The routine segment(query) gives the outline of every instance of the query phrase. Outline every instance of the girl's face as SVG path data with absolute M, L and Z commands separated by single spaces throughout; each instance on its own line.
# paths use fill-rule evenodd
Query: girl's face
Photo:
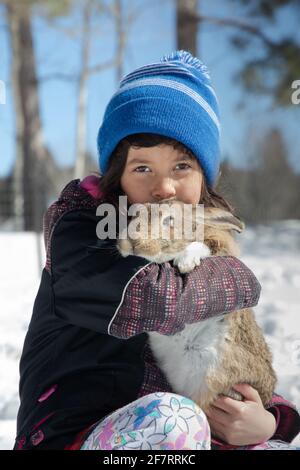
M 200 200 L 203 177 L 203 173 L 197 160 L 184 154 L 179 150 L 165 144 L 161 144 L 157 146 L 146 148 L 136 148 L 130 147 L 128 152 L 126 164 L 120 182 L 123 190 L 127 196 L 130 204 L 139 203 L 153 203 L 158 202 L 163 199 L 178 200 L 187 204 L 198 204 Z

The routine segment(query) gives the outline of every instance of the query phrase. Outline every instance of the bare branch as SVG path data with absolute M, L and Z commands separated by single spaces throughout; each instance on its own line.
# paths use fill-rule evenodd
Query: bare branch
M 276 43 L 269 38 L 257 27 L 253 25 L 248 23 L 243 20 L 231 18 L 225 18 L 213 17 L 205 15 L 198 14 L 193 16 L 194 21 L 209 23 L 227 27 L 237 28 L 256 36 L 260 38 L 268 47 L 272 48 L 276 46 Z
M 118 59 L 113 59 L 109 61 L 101 64 L 98 64 L 92 67 L 87 68 L 87 72 L 89 75 L 101 72 L 106 69 L 118 65 Z
M 68 74 L 58 73 L 55 73 L 51 74 L 38 77 L 38 83 L 44 84 L 45 82 L 53 80 L 58 80 L 72 82 L 77 82 L 79 78 L 78 74 Z
M 41 76 L 38 78 L 38 82 L 42 84 L 43 84 L 48 81 L 55 80 L 67 81 L 72 82 L 78 82 L 80 77 L 78 73 L 70 74 L 56 73 L 55 73 L 47 75 Z M 90 75 L 101 72 L 104 70 L 114 66 L 118 65 L 119 61 L 120 60 L 115 58 L 107 62 L 90 67 L 85 71 L 87 75 Z

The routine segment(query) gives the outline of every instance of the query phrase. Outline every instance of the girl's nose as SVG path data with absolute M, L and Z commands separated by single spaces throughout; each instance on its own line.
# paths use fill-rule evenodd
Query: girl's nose
M 152 195 L 153 199 L 158 200 L 171 198 L 175 196 L 176 194 L 176 190 L 174 186 L 173 181 L 169 178 L 164 178 L 156 182 L 152 191 Z

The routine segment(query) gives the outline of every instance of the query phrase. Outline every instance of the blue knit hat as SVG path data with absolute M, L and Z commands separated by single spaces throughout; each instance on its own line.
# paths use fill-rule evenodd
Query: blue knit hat
M 98 146 L 100 171 L 104 175 L 107 171 L 109 159 L 117 144 L 126 136 L 138 133 L 150 133 L 159 134 L 176 139 L 192 151 L 198 160 L 204 172 L 207 182 L 211 187 L 215 182 L 219 173 L 220 155 L 220 130 L 218 101 L 212 86 L 208 69 L 198 58 L 194 57 L 187 51 L 181 50 L 162 57 L 159 62 L 146 65 L 139 68 L 128 74 L 121 80 L 119 88 L 109 102 L 106 108 L 102 124 L 99 130 L 97 141 Z

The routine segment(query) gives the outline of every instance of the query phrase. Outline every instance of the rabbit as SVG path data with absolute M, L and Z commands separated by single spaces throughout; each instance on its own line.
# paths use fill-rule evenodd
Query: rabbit
M 232 388 L 236 383 L 247 383 L 257 390 L 264 405 L 271 399 L 277 380 L 272 364 L 272 355 L 265 341 L 262 330 L 256 323 L 253 310 L 249 308 L 214 317 L 191 324 L 187 324 L 183 330 L 176 334 L 169 336 L 154 332 L 148 332 L 150 346 L 157 363 L 167 378 L 174 392 L 188 397 L 198 404 L 204 412 L 221 394 L 237 400 L 243 400 L 243 396 Z M 202 257 L 218 255 L 227 255 L 240 256 L 240 251 L 231 231 L 242 232 L 245 226 L 241 220 L 226 210 L 214 207 L 205 207 L 201 215 L 197 214 L 196 205 L 192 205 L 192 226 L 194 231 L 191 238 L 174 239 L 174 215 L 162 215 L 160 219 L 151 217 L 151 203 L 145 203 L 148 220 L 148 236 L 153 223 L 171 226 L 169 240 L 163 238 L 151 239 L 142 236 L 142 230 L 135 240 L 129 236 L 125 239 L 117 239 L 117 248 L 123 257 L 133 254 L 158 263 L 170 261 L 183 273 L 187 273 L 200 264 Z M 196 226 L 203 223 L 204 241 L 196 241 L 194 237 Z M 159 204 L 166 204 L 170 207 L 183 209 L 183 202 L 164 200 Z M 191 215 L 186 216 L 182 211 L 184 220 L 190 219 Z M 128 227 L 135 221 L 134 216 L 130 221 Z

